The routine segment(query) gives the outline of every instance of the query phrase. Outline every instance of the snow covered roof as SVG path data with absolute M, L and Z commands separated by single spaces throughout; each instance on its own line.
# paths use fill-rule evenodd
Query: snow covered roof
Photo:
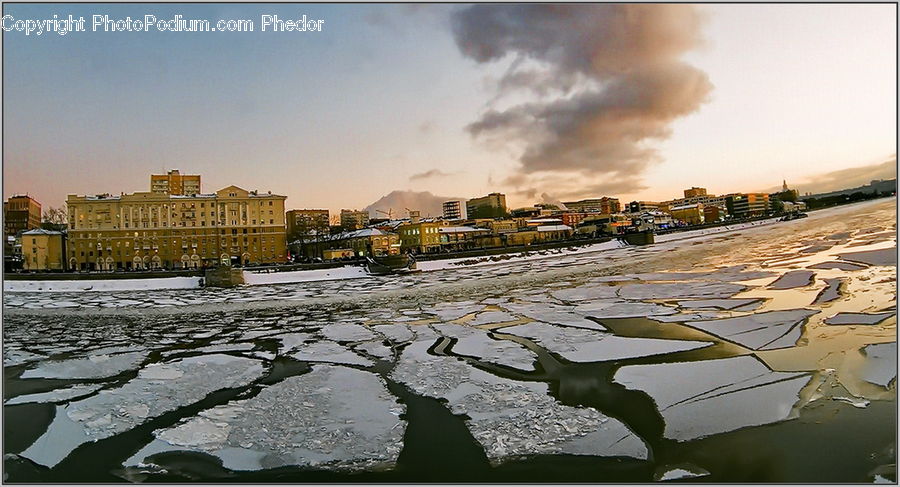
M 696 208 L 700 205 L 699 203 L 695 203 L 695 204 L 684 205 L 672 207 L 671 206 L 670 211 L 681 210 Z
M 332 240 L 341 240 L 346 239 L 367 237 L 376 236 L 382 236 L 395 235 L 376 228 L 364 228 L 358 230 L 332 235 L 327 239 Z
M 33 229 L 22 233 L 22 235 L 62 235 L 62 232 L 42 229 L 38 228 L 39 229 Z
M 537 227 L 537 231 L 540 232 L 561 231 L 565 231 L 572 230 L 572 227 L 567 225 L 543 225 Z
M 447 226 L 443 227 L 439 227 L 439 233 L 461 233 L 484 232 L 488 232 L 491 230 L 485 229 L 476 228 L 465 226 Z

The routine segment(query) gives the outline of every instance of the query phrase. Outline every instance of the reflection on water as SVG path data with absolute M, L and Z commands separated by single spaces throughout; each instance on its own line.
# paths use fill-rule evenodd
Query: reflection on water
M 291 481 L 324 482 L 526 481 L 530 482 L 691 480 L 696 481 L 868 481 L 895 478 L 896 324 L 896 265 L 882 250 L 896 248 L 893 199 L 818 212 L 803 220 L 629 249 L 434 272 L 399 278 L 254 287 L 219 292 L 207 290 L 168 291 L 152 297 L 127 294 L 4 295 L 4 392 L 6 472 L 10 481 Z

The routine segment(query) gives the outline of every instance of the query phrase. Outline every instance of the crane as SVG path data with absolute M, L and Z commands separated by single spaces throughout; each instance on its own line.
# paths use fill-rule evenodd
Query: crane
M 393 220 L 392 215 L 392 208 L 388 208 L 390 209 L 386 212 L 381 210 L 375 209 L 376 212 L 383 214 L 387 216 L 389 220 Z

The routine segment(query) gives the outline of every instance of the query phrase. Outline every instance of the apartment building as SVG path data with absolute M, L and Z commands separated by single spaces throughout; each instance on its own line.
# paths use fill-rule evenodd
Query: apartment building
M 363 211 L 342 209 L 340 215 L 340 222 L 341 230 L 347 232 L 365 228 L 369 223 L 369 211 Z
M 303 240 L 319 238 L 329 233 L 330 215 L 328 209 L 295 209 L 287 211 L 286 216 L 286 229 L 288 241 Z
M 600 198 L 586 199 L 577 201 L 563 202 L 567 209 L 574 212 L 611 214 L 621 212 L 621 204 L 617 198 L 605 197 Z
M 78 270 L 157 269 L 201 268 L 226 263 L 241 265 L 286 262 L 285 196 L 248 190 L 232 185 L 210 194 L 175 195 L 161 192 L 137 192 L 132 194 L 87 196 L 70 194 L 67 199 L 69 222 L 67 261 L 70 268 Z
M 31 197 L 27 195 L 16 195 L 11 197 L 3 203 L 4 217 L 4 251 L 7 256 L 13 253 L 15 237 L 22 232 L 40 227 L 42 210 L 41 204 Z
M 504 218 L 508 213 L 505 194 L 499 193 L 491 193 L 483 197 L 470 199 L 466 203 L 467 219 L 493 218 Z
M 442 210 L 443 218 L 447 220 L 459 220 L 464 218 L 462 211 L 463 206 L 461 201 L 457 200 L 445 201 L 442 206 Z
M 38 228 L 21 233 L 23 268 L 30 271 L 65 271 L 65 263 L 64 250 L 65 240 L 63 232 L 46 230 Z
M 151 192 L 159 194 L 182 195 L 201 194 L 201 179 L 200 175 L 181 175 L 178 169 L 174 169 L 162 175 L 150 175 L 150 187 Z

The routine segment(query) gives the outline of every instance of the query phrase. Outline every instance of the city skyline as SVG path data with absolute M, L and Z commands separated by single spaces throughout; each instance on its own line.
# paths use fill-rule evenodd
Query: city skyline
M 538 12 L 531 10 L 517 16 L 508 6 L 474 14 L 470 6 L 326 5 L 132 5 L 45 6 L 16 4 L 5 9 L 16 18 L 103 13 L 119 17 L 144 13 L 214 18 L 256 17 L 265 12 L 292 19 L 304 15 L 326 19 L 324 31 L 299 37 L 282 34 L 75 33 L 37 37 L 6 33 L 4 196 L 28 192 L 48 207 L 62 205 L 66 195 L 146 191 L 146 175 L 173 169 L 203 176 L 205 193 L 233 184 L 288 196 L 287 208 L 363 208 L 393 191 L 429 192 L 437 196 L 471 198 L 497 191 L 507 194 L 512 208 L 549 200 L 612 196 L 624 201 L 672 199 L 690 186 L 702 186 L 717 194 L 772 190 L 784 179 L 804 193 L 816 184 L 893 176 L 896 160 L 896 46 L 892 5 L 799 5 L 648 6 L 633 15 L 640 27 L 685 41 L 664 53 L 632 46 L 627 31 L 620 39 L 655 73 L 672 63 L 683 67 L 654 82 L 665 88 L 689 86 L 692 91 L 667 114 L 654 118 L 635 135 L 604 119 L 611 100 L 629 99 L 630 91 L 604 97 L 604 88 L 631 71 L 601 47 L 591 52 L 596 63 L 587 67 L 577 54 L 596 47 L 560 33 L 581 13 L 594 14 L 597 26 L 621 13 L 613 6 L 574 6 L 547 17 L 552 28 L 535 34 L 541 42 L 562 44 L 562 55 L 519 42 Z M 586 138 L 551 125 L 549 112 L 587 130 Z M 486 35 L 499 27 L 473 22 L 473 15 L 488 22 L 509 22 L 505 37 Z M 561 106 L 561 93 L 588 99 L 574 110 Z M 603 141 L 606 133 L 635 137 L 632 145 Z M 555 82 L 568 76 L 567 86 L 546 83 L 548 73 Z M 609 162 L 610 154 L 622 154 L 623 162 Z M 558 136 L 549 142 L 531 134 Z M 123 42 L 109 47 L 111 35 Z

